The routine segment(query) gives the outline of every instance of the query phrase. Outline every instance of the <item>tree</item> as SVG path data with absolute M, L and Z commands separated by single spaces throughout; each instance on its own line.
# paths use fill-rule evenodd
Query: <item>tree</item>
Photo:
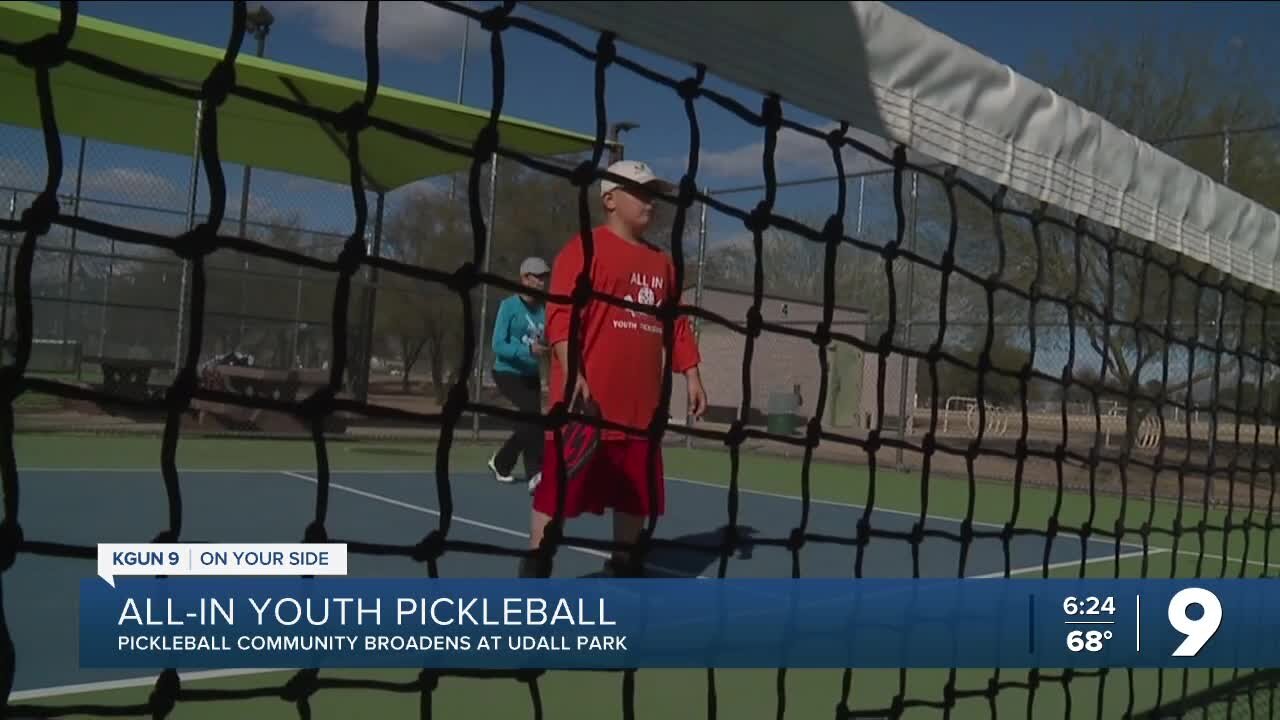
M 1011 407 L 1020 406 L 1021 389 L 1019 379 L 990 370 L 981 378 L 983 392 L 979 393 L 979 373 L 945 360 L 937 364 L 938 386 L 937 405 L 942 408 L 950 396 L 978 398 L 985 402 Z M 992 368 L 1008 373 L 1020 370 L 1030 357 L 1028 350 L 1016 343 L 1008 327 L 997 326 L 989 354 L 989 363 Z M 965 343 L 957 343 L 947 349 L 948 354 L 970 365 L 977 365 L 984 342 L 971 340 Z M 918 382 L 919 392 L 922 398 L 932 398 L 932 381 L 928 372 L 921 371 Z
M 761 252 L 764 294 L 782 296 L 819 304 L 823 301 L 826 278 L 826 248 L 822 243 L 787 231 L 770 228 L 763 233 Z M 845 243 L 837 253 L 834 268 L 834 304 L 866 310 L 871 327 L 883 326 L 889 315 L 888 270 L 885 262 L 877 253 Z M 707 284 L 748 292 L 754 289 L 755 253 L 752 238 L 744 237 L 718 245 L 708 252 L 704 278 Z M 916 266 L 912 279 L 912 299 L 911 318 L 929 317 L 929 307 L 937 308 L 940 288 L 937 273 Z M 894 282 L 898 302 L 897 321 L 900 327 L 908 317 L 905 295 L 908 267 L 906 260 L 894 262 Z M 818 231 L 824 226 L 827 218 L 801 214 L 792 219 Z M 882 246 L 887 239 L 863 237 L 858 239 Z
M 515 162 L 500 162 L 489 261 L 489 272 L 517 282 L 520 262 L 533 254 L 550 262 L 581 226 L 580 193 L 565 179 L 527 168 Z M 417 362 L 426 361 L 437 399 L 443 401 L 448 391 L 449 375 L 459 368 L 464 357 L 461 297 L 443 285 L 418 281 L 395 273 L 380 274 L 376 332 L 391 341 L 404 366 L 403 386 L 408 389 L 410 372 Z M 412 188 L 390 209 L 383 245 L 383 255 L 413 265 L 451 272 L 474 257 L 475 234 L 472 225 L 470 200 L 466 181 L 457 184 L 453 198 L 444 187 L 421 186 Z M 484 318 L 478 321 L 476 344 L 488 344 L 498 305 L 509 293 L 505 289 L 489 286 Z M 661 247 L 670 248 L 674 207 L 661 202 L 648 239 Z M 696 213 L 689 212 L 683 234 L 687 270 L 695 263 Z M 597 185 L 587 188 L 588 222 L 593 227 L 602 221 Z M 489 199 L 486 181 L 479 199 L 481 214 L 488 223 Z M 470 294 L 474 316 L 481 311 L 479 288 Z M 491 354 L 486 350 L 486 367 L 491 365 Z
M 1273 124 L 1280 115 L 1280 108 L 1265 89 L 1276 85 L 1254 62 L 1249 48 L 1203 35 L 1145 33 L 1137 39 L 1099 35 L 1080 47 L 1073 62 L 1055 71 L 1039 70 L 1041 82 L 1217 181 L 1223 182 L 1222 137 L 1195 142 L 1162 143 L 1168 137 Z M 1115 245 L 1133 254 L 1110 252 L 1105 244 L 1058 237 L 1051 260 L 1054 291 L 1070 295 L 1068 286 L 1079 280 L 1079 300 L 1108 317 L 1112 328 L 1097 319 L 1084 325 L 1090 345 L 1099 356 L 1103 373 L 1122 390 L 1138 389 L 1158 379 L 1158 366 L 1170 350 L 1171 378 L 1161 392 L 1173 395 L 1209 378 L 1216 368 L 1198 356 L 1194 371 L 1186 372 L 1187 354 L 1170 347 L 1170 342 L 1216 341 L 1220 293 L 1183 277 L 1177 278 L 1140 258 L 1146 243 L 1124 236 Z M 1225 184 L 1268 207 L 1280 207 L 1280 133 L 1243 135 L 1232 140 L 1231 173 Z M 1242 338 L 1245 307 L 1229 302 L 1224 307 L 1223 339 L 1229 347 Z M 1205 270 L 1199 264 L 1155 247 L 1151 257 L 1176 265 L 1193 277 Z M 1129 441 L 1150 408 L 1150 403 L 1128 402 Z M 1133 330 L 1139 320 L 1163 330 L 1166 320 L 1173 320 L 1169 333 Z M 1207 283 L 1218 281 L 1217 272 L 1205 272 Z M 1106 238 L 1106 229 L 1093 227 Z
M 1092 237 L 1042 223 L 1038 234 L 1021 214 L 1039 211 L 1039 201 L 1010 192 L 1002 201 L 1010 213 L 1000 213 L 959 188 L 948 198 L 938 181 L 922 182 L 919 254 L 939 259 L 951 239 L 952 211 L 956 222 L 956 265 L 979 277 L 993 277 L 1026 293 L 1034 284 L 1041 296 L 1057 300 L 1036 303 L 1037 347 L 1075 345 L 1074 377 L 1097 380 L 1097 388 L 1126 396 L 1126 450 L 1153 404 L 1132 397 L 1157 385 L 1165 396 L 1191 391 L 1214 375 L 1215 367 L 1204 350 L 1192 356 L 1183 346 L 1193 342 L 1216 343 L 1220 295 L 1213 287 L 1220 275 L 1159 246 L 1088 223 Z M 1060 68 L 1038 63 L 1027 75 L 1216 180 L 1222 181 L 1222 139 L 1164 144 L 1159 141 L 1172 136 L 1266 125 L 1279 119 L 1272 78 L 1259 71 L 1247 48 L 1214 42 L 1212 38 L 1148 33 L 1139 38 L 1092 34 Z M 1280 132 L 1233 137 L 1230 187 L 1269 207 L 1280 207 Z M 1228 300 L 1221 306 L 1223 343 L 1233 349 L 1240 341 L 1258 350 L 1257 331 L 1244 326 L 1259 319 L 1259 309 Z M 956 291 L 976 327 L 986 324 L 986 282 L 981 286 L 956 274 L 949 279 L 948 302 Z M 1032 310 L 1028 302 L 1001 290 L 992 295 L 994 320 L 1028 326 Z M 994 184 L 960 173 L 988 199 L 996 196 Z M 1070 228 L 1076 220 L 1055 207 L 1046 211 Z M 1157 262 L 1178 267 L 1186 276 L 1170 275 Z M 976 332 L 967 342 L 983 344 L 986 332 Z M 1159 382 L 1167 357 L 1169 382 Z M 1234 363 L 1223 363 L 1221 373 L 1234 371 Z
M 1280 118 L 1280 108 L 1275 101 L 1278 84 L 1273 72 L 1256 61 L 1253 50 L 1237 38 L 1222 38 L 1206 32 L 1161 33 L 1155 29 L 1145 29 L 1137 36 L 1096 33 L 1079 42 L 1070 63 L 1055 69 L 1039 58 L 1027 74 L 1055 91 L 1221 183 L 1223 179 L 1223 137 L 1214 135 L 1201 140 L 1166 143 L 1165 139 L 1199 133 L 1219 133 L 1231 127 L 1238 130 L 1275 124 Z M 1238 135 L 1231 139 L 1231 170 L 1226 185 L 1268 207 L 1280 209 L 1280 132 Z
M 446 382 L 447 366 L 450 357 L 457 357 L 462 339 L 461 304 L 457 295 L 441 284 L 420 281 L 398 273 L 380 272 L 374 331 L 380 336 L 390 339 L 394 348 L 399 351 L 403 370 L 402 383 L 405 390 L 409 389 L 414 366 L 425 356 L 436 399 L 443 404 L 448 389 Z M 433 190 L 414 190 L 387 222 L 381 255 L 400 262 L 439 271 L 453 271 L 471 252 L 471 233 L 466 204 Z
M 454 350 L 461 336 L 459 302 L 446 287 L 437 283 L 420 281 L 402 274 L 380 271 L 373 332 L 390 342 L 392 353 L 400 355 L 402 388 L 407 393 L 411 385 L 413 371 L 424 354 L 436 399 L 443 404 L 447 391 L 445 375 L 447 355 Z M 469 252 L 466 207 L 433 190 L 415 189 L 386 222 L 380 255 L 404 263 L 440 271 L 452 271 Z

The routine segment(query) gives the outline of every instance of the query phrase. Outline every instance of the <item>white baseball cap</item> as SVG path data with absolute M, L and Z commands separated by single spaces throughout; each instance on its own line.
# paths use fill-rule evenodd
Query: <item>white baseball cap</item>
M 623 160 L 614 163 L 607 168 L 609 173 L 621 176 L 641 185 L 654 185 L 663 190 L 671 191 L 674 187 L 671 183 L 658 177 L 645 162 L 630 160 Z M 619 187 L 620 183 L 604 177 L 601 181 L 601 196 Z
M 520 264 L 520 275 L 531 275 L 538 276 L 550 273 L 551 269 L 545 261 L 539 257 L 528 257 Z

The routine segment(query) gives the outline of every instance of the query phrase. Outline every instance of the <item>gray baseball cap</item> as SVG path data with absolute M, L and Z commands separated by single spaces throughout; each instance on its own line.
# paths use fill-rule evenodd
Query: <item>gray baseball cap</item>
M 528 257 L 520 264 L 520 275 L 533 275 L 537 276 L 549 274 L 551 269 L 543 259 L 538 257 Z

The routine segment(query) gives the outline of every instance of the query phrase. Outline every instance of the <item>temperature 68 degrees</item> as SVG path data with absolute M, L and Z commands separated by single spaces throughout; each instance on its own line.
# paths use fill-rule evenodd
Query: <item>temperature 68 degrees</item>
M 1216 595 L 1208 590 L 1193 587 L 1184 589 L 1175 594 L 1170 601 L 1167 611 L 1168 620 L 1172 627 L 1186 637 L 1171 654 L 1175 657 L 1195 657 L 1204 646 L 1216 633 L 1222 620 L 1222 607 Z M 1193 605 L 1200 608 L 1199 618 L 1192 618 L 1188 612 Z
M 1067 648 L 1073 652 L 1079 652 L 1083 650 L 1091 652 L 1097 652 L 1101 650 L 1105 640 L 1112 640 L 1113 632 L 1109 630 L 1104 631 L 1096 630 L 1075 630 L 1067 633 Z

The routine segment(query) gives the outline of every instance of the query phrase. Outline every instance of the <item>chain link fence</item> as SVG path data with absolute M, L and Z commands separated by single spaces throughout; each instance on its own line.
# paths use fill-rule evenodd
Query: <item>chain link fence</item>
M 851 149 L 845 178 L 789 178 L 780 182 L 775 205 L 783 216 L 819 228 L 842 201 L 844 233 L 856 241 L 840 245 L 834 277 L 825 278 L 823 246 L 773 229 L 760 238 L 759 269 L 765 321 L 813 329 L 829 282 L 839 309 L 832 331 L 859 339 L 863 347 L 833 343 L 824 422 L 841 431 L 895 433 L 901 440 L 930 427 L 937 410 L 942 432 L 972 436 L 984 421 L 993 436 L 1019 438 L 1021 408 L 1060 426 L 1063 407 L 1074 424 L 1096 430 L 1096 415 L 1121 424 L 1120 440 L 1153 447 L 1190 416 L 1194 430 L 1209 412 L 1226 428 L 1236 413 L 1234 389 L 1271 388 L 1275 367 L 1231 354 L 1209 383 L 1203 375 L 1214 364 L 1215 290 L 1199 289 L 1200 312 L 1178 318 L 1152 313 L 1167 306 L 1158 296 L 1108 304 L 1104 289 L 1141 279 L 1131 268 L 1109 268 L 1097 256 L 1076 268 L 1067 255 L 1072 239 L 1053 229 L 1036 235 L 1007 215 L 994 226 L 991 210 L 956 192 L 954 218 L 944 183 L 915 173 L 896 177 L 890 167 Z M 34 275 L 35 370 L 99 384 L 124 368 L 141 372 L 151 393 L 171 383 L 189 320 L 184 302 L 189 270 L 170 254 L 59 227 L 37 248 Z M 358 396 L 423 412 L 437 411 L 461 367 L 462 305 L 445 286 L 365 270 L 355 278 L 349 311 L 348 390 Z M 208 259 L 204 361 L 235 356 L 263 370 L 326 372 L 331 358 L 333 278 L 329 273 L 222 251 Z M 65 211 L 175 236 L 207 217 L 208 194 L 190 158 L 73 138 L 67 140 Z M 221 229 L 332 261 L 354 223 L 349 188 L 256 168 L 243 188 L 241 166 L 224 166 L 231 203 Z M 421 181 L 385 194 L 369 193 L 368 247 L 382 256 L 440 269 L 455 269 L 475 253 L 466 174 Z M 566 184 L 500 164 L 481 184 L 484 220 L 493 226 L 486 269 L 515 281 L 520 261 L 534 254 L 550 261 L 578 227 L 578 193 Z M 686 217 L 680 248 L 685 259 L 686 300 L 745 325 L 755 288 L 757 256 L 753 233 L 711 203 Z M 766 331 L 756 346 L 748 421 L 757 425 L 798 423 L 816 408 L 823 374 L 813 343 Z M 14 218 L 29 205 L 42 183 L 43 145 L 37 130 L 5 127 L 0 158 L 0 207 Z M 732 423 L 742 407 L 741 378 L 713 370 L 742 365 L 743 335 L 699 322 L 713 423 Z M 493 386 L 487 339 L 505 291 L 481 285 L 470 297 L 479 341 L 472 390 L 486 402 L 503 402 Z M 1071 317 L 1055 302 L 1029 303 L 982 292 L 980 280 L 993 276 L 1024 288 L 1037 281 L 1082 304 Z M 1250 177 L 1231 153 L 1247 147 L 1237 138 L 1193 137 L 1171 142 L 1192 155 L 1224 150 L 1220 167 L 1242 184 Z M 15 333 L 12 276 L 19 238 L 2 237 L 5 258 L 0 333 L 7 345 Z M 1156 415 L 1145 412 L 1136 431 L 1125 401 L 1137 388 L 1169 398 Z M 712 198 L 742 209 L 763 199 L 763 185 L 708 189 Z M 665 206 L 651 237 L 670 248 L 674 210 Z M 973 369 L 988 340 L 994 368 L 979 389 Z M 1100 383 L 1100 393 L 1062 388 L 1066 368 L 1081 384 Z M 673 386 L 673 416 L 681 422 L 681 382 Z M 889 353 L 867 352 L 892 328 Z M 1036 371 L 1024 388 L 1016 375 L 1026 364 Z M 948 355 L 931 368 L 925 357 L 937 349 Z M 1053 246 L 1059 265 L 1045 265 L 1045 249 Z M 903 207 L 894 204 L 896 182 L 903 183 Z M 962 274 L 942 270 L 947 257 Z M 1155 417 L 1163 418 L 1166 430 L 1154 432 Z M 1063 275 L 1051 284 L 1045 266 Z
M 36 251 L 33 279 L 34 331 L 40 342 L 62 350 L 47 353 L 38 370 L 92 377 L 102 363 L 119 359 L 152 365 L 158 383 L 179 364 L 183 329 L 190 323 L 183 300 L 190 272 L 170 253 L 57 227 Z M 237 352 L 253 358 L 254 365 L 278 371 L 317 366 L 328 353 L 329 320 L 325 305 L 332 300 L 331 280 L 318 273 L 232 253 L 218 253 L 209 259 L 205 359 Z M 189 160 L 161 153 L 68 138 L 67 171 L 71 191 L 60 198 L 66 212 L 166 235 L 177 235 L 207 219 L 208 189 L 197 183 Z M 335 257 L 345 238 L 341 227 L 351 225 L 349 202 L 341 203 L 343 188 L 260 170 L 254 175 L 247 208 L 230 207 L 220 232 L 236 233 L 241 225 L 247 237 L 320 256 Z M 5 126 L 6 165 L 0 176 L 0 195 L 10 216 L 20 215 L 34 199 L 44 179 L 32 171 L 42 160 L 42 143 L 37 131 Z M 5 255 L 3 313 L 6 343 L 14 336 L 12 273 L 20 237 L 3 237 Z M 240 175 L 225 167 L 229 179 Z
M 93 385 L 108 385 L 120 395 L 163 394 L 180 362 L 190 321 L 189 292 L 190 268 L 172 253 L 56 227 L 36 249 L 33 273 L 33 372 Z M 219 251 L 206 259 L 206 298 L 202 364 L 238 363 L 281 376 L 293 373 L 324 383 L 332 356 L 332 311 L 336 282 L 332 273 L 231 251 Z M 463 315 L 458 294 L 442 285 L 366 268 L 354 278 L 349 304 L 346 390 L 353 395 L 421 412 L 437 412 L 462 365 Z M 66 191 L 59 199 L 65 212 L 169 236 L 179 235 L 207 218 L 209 200 L 202 174 L 191 158 L 77 138 L 64 138 Z M 355 220 L 349 187 L 257 168 L 246 174 L 242 167 L 224 162 L 229 204 L 220 230 L 321 259 L 336 260 Z M 370 253 L 448 272 L 473 258 L 474 232 L 468 208 L 466 173 L 418 181 L 384 194 L 368 192 L 369 221 L 366 237 Z M 479 198 L 485 223 L 493 228 L 485 268 L 515 282 L 520 261 L 531 254 L 550 259 L 577 227 L 578 198 L 574 188 L 500 162 L 491 177 L 486 167 Z M 18 218 L 43 187 L 44 146 L 38 130 L 0 125 L 0 212 Z M 14 271 L 21 237 L 0 234 L 4 257 L 0 325 L 6 360 L 11 360 L 16 329 Z M 472 365 L 490 368 L 486 338 L 504 293 L 482 284 L 470 296 L 481 344 Z M 481 370 L 472 391 L 497 401 L 489 371 Z M 58 410 L 29 397 L 27 409 Z
M 826 283 L 831 284 L 838 308 L 831 331 L 856 339 L 829 345 L 825 372 L 814 344 L 767 328 L 755 343 L 750 421 L 794 430 L 815 414 L 825 380 L 824 430 L 864 438 L 874 433 L 899 442 L 880 456 L 903 469 L 929 461 L 938 471 L 1008 479 L 1018 472 L 1015 462 L 985 456 L 971 469 L 964 458 L 973 443 L 1014 455 L 1022 443 L 1033 452 L 1022 464 L 1044 466 L 1035 481 L 1131 493 L 1198 496 L 1202 489 L 1211 503 L 1232 492 L 1232 483 L 1271 485 L 1265 473 L 1280 414 L 1280 313 L 1263 316 L 1255 299 L 1246 303 L 1238 288 L 1218 285 L 1219 275 L 1132 240 L 1116 253 L 1073 233 L 1037 220 L 1040 204 L 1009 194 L 1002 205 L 1020 212 L 998 214 L 970 194 L 926 174 L 902 174 L 864 159 L 844 177 L 781 181 L 774 212 L 819 229 L 844 199 L 843 234 L 832 279 L 825 276 L 823 244 L 771 228 L 758 240 L 736 219 L 709 207 L 695 302 L 745 326 L 759 277 L 764 321 L 811 332 L 819 324 Z M 711 368 L 741 366 L 745 337 L 715 329 L 699 338 Z M 1204 479 L 1189 485 L 1177 463 L 1204 463 L 1208 453 L 1236 457 L 1239 469 L 1208 493 Z M 707 382 L 724 424 L 738 418 L 742 396 L 741 376 Z M 707 190 L 711 196 L 741 209 L 763 200 L 763 185 Z M 998 188 L 960 172 L 955 179 L 994 197 Z M 927 437 L 951 450 L 930 455 L 916 450 Z M 1181 139 L 1190 153 L 1223 138 Z M 1067 477 L 1058 478 L 1052 461 L 1058 452 L 1067 454 Z M 902 206 L 895 205 L 894 183 L 902 183 Z M 855 449 L 845 459 L 866 461 L 866 453 Z M 1227 154 L 1220 164 L 1227 172 L 1234 156 Z
M 1164 152 L 1203 172 L 1214 180 L 1269 208 L 1280 208 L 1280 188 L 1276 187 L 1275 148 L 1280 145 L 1280 122 L 1234 128 L 1228 126 L 1216 131 L 1185 133 L 1159 139 L 1151 143 Z

